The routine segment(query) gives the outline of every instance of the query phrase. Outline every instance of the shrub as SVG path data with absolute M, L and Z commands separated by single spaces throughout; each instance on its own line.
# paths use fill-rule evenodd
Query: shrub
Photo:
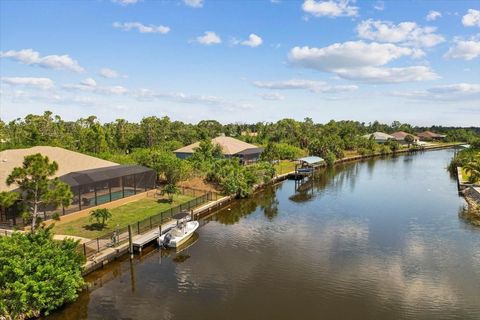
M 15 233 L 10 237 L 0 237 L 0 290 L 0 317 L 19 319 L 38 317 L 42 313 L 47 314 L 64 304 L 75 300 L 84 281 L 81 275 L 81 269 L 84 259 L 77 251 L 77 242 L 69 239 L 60 241 L 53 240 L 51 228 L 39 229 L 35 234 L 27 234 Z

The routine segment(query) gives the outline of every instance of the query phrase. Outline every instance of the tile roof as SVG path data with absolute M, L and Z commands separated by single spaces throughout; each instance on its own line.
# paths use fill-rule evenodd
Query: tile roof
M 216 138 L 212 139 L 212 144 L 219 145 L 222 149 L 223 155 L 233 155 L 239 153 L 248 149 L 261 149 L 259 147 L 231 137 L 220 136 Z M 181 148 L 174 151 L 176 153 L 194 153 L 199 146 L 201 142 L 197 142 Z
M 21 167 L 25 156 L 39 153 L 58 163 L 59 168 L 55 176 L 58 177 L 65 175 L 71 172 L 99 168 L 115 166 L 119 164 L 113 162 L 76 152 L 57 147 L 43 146 L 34 147 L 23 149 L 15 149 L 5 150 L 0 152 L 0 191 L 8 191 L 16 189 L 17 185 L 6 186 L 6 179 L 11 172 L 16 167 Z

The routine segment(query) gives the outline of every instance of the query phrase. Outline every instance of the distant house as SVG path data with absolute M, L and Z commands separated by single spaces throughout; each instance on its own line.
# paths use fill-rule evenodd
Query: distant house
M 425 131 L 423 132 L 418 134 L 420 140 L 425 141 L 437 141 L 444 140 L 446 137 L 446 135 L 439 134 L 429 131 Z
M 376 142 L 382 144 L 386 142 L 390 139 L 396 139 L 393 136 L 382 132 L 373 132 L 375 133 L 364 135 L 363 137 L 367 139 L 371 139 L 372 135 Z
M 409 135 L 413 137 L 413 143 L 415 144 L 419 142 L 420 140 L 420 138 L 419 137 L 412 134 L 407 133 L 403 131 L 399 131 L 391 134 L 399 143 L 403 144 L 407 144 L 406 140 L 405 142 L 405 137 Z
M 216 138 L 212 139 L 212 144 L 220 146 L 224 155 L 226 158 L 237 157 L 241 160 L 242 163 L 246 164 L 258 161 L 260 156 L 264 149 L 237 139 L 230 137 L 221 136 Z M 174 151 L 177 157 L 181 159 L 185 159 L 191 156 L 199 146 L 201 142 L 197 142 L 190 145 L 181 148 Z

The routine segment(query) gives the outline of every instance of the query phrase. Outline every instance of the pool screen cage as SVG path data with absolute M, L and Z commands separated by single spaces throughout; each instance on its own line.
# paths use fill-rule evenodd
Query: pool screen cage
M 87 209 L 99 205 L 130 196 L 155 188 L 156 178 L 156 171 L 139 165 L 118 165 L 116 166 L 108 167 L 72 172 L 60 177 L 60 180 L 68 184 L 71 188 L 73 195 L 71 203 L 68 207 L 43 207 L 39 208 L 41 212 L 39 216 L 44 220 L 50 219 L 56 215 L 60 216 Z M 9 214 L 5 217 L 11 226 L 21 226 L 28 222 L 23 220 L 20 216 L 21 208 L 11 208 Z

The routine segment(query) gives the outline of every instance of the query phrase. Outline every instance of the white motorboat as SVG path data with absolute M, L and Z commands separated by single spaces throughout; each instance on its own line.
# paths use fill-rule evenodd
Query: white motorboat
M 176 226 L 161 236 L 158 240 L 160 245 L 175 248 L 181 245 L 187 241 L 194 233 L 199 226 L 199 221 L 190 221 L 188 222 L 181 222 Z

